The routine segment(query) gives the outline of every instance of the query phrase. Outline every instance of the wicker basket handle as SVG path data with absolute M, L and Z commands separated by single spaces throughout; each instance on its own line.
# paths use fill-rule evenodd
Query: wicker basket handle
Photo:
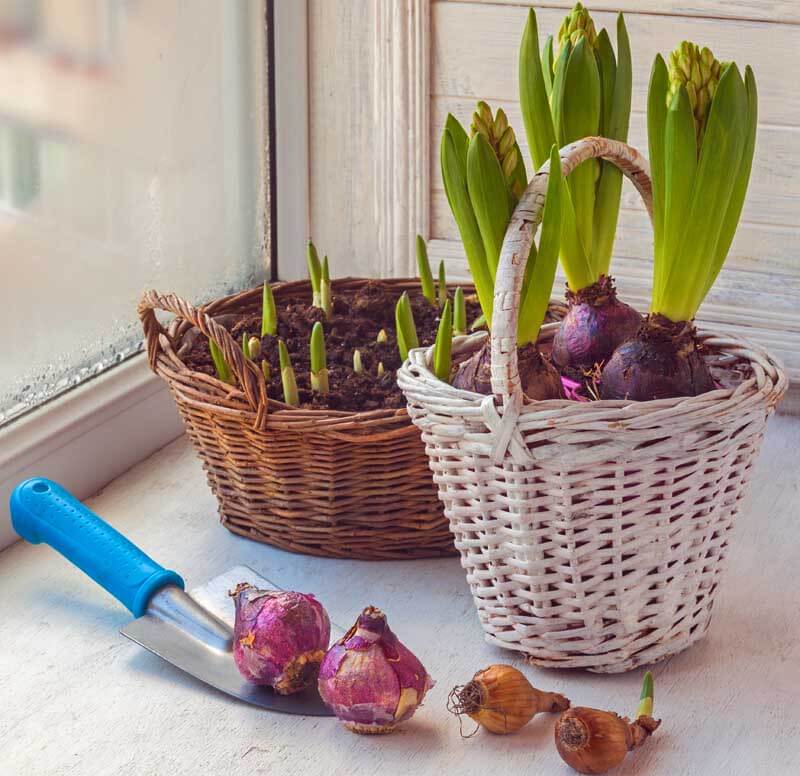
M 261 429 L 265 428 L 268 408 L 267 388 L 263 374 L 253 361 L 245 358 L 241 348 L 222 325 L 214 321 L 209 315 L 173 294 L 161 295 L 152 289 L 143 293 L 138 306 L 138 313 L 143 326 L 150 365 L 154 372 L 161 347 L 160 335 L 169 336 L 156 318 L 155 311 L 160 310 L 171 313 L 193 325 L 220 348 L 226 362 L 231 368 L 241 388 L 247 402 L 256 414 L 255 428 Z
M 492 388 L 495 395 L 502 397 L 505 407 L 512 399 L 518 406 L 522 400 L 517 359 L 517 323 L 521 289 L 527 257 L 537 229 L 542 219 L 549 172 L 549 161 L 533 177 L 515 209 L 505 235 L 495 280 L 494 305 L 491 336 Z M 648 162 L 638 151 L 622 142 L 599 137 L 588 137 L 566 146 L 559 151 L 564 176 L 569 175 L 580 163 L 593 158 L 602 158 L 615 164 L 632 182 L 642 197 L 652 220 L 652 193 Z

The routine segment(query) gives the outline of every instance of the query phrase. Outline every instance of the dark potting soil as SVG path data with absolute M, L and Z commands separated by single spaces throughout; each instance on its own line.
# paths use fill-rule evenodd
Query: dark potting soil
M 278 339 L 284 339 L 295 372 L 301 406 L 348 411 L 362 411 L 405 407 L 406 401 L 396 383 L 395 374 L 401 363 L 396 341 L 394 310 L 400 293 L 380 281 L 371 281 L 355 292 L 346 292 L 333 296 L 333 313 L 329 321 L 321 310 L 310 306 L 310 301 L 300 297 L 278 300 L 278 337 L 267 335 L 261 338 L 261 355 L 258 360 L 267 359 L 272 370 L 267 392 L 271 398 L 283 400 L 278 353 Z M 330 393 L 325 397 L 312 393 L 310 385 L 309 337 L 316 321 L 322 322 L 324 328 Z M 420 344 L 426 346 L 434 343 L 439 322 L 439 311 L 418 292 L 410 291 L 409 295 Z M 211 375 L 215 373 L 206 338 L 199 336 L 182 359 L 190 369 Z M 261 327 L 261 313 L 249 313 L 226 325 L 235 341 L 241 343 L 244 333 L 257 336 Z M 477 298 L 468 296 L 466 301 L 468 326 L 481 315 Z M 360 350 L 363 370 L 360 374 L 353 371 L 353 351 Z M 388 341 L 379 344 L 376 339 L 381 328 L 386 331 Z M 377 377 L 377 368 L 381 361 L 385 371 L 382 377 Z

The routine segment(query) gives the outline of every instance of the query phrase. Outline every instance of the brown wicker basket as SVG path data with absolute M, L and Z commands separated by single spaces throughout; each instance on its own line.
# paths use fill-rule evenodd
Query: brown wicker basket
M 294 408 L 267 397 L 263 376 L 254 363 L 246 360 L 226 329 L 214 320 L 215 316 L 261 311 L 261 287 L 194 307 L 174 295 L 145 292 L 139 306 L 151 368 L 167 381 L 217 498 L 222 522 L 232 532 L 293 551 L 322 556 L 370 559 L 406 559 L 454 554 L 453 541 L 437 494 L 420 434 L 410 421 L 405 409 L 387 409 L 360 413 Z M 216 341 L 238 380 L 234 388 L 207 374 L 191 371 L 181 359 L 181 346 L 198 332 Z M 276 301 L 301 294 L 310 298 L 309 281 L 274 284 Z M 353 291 L 370 281 L 350 278 L 332 282 L 334 292 Z M 384 280 L 399 294 L 420 287 L 417 279 Z M 177 316 L 166 330 L 157 320 L 155 310 L 167 311 Z

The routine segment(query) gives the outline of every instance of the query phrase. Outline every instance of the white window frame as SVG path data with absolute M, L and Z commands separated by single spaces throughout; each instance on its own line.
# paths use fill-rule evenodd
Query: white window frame
M 10 493 L 19 482 L 30 476 L 47 476 L 57 481 L 80 498 L 85 498 L 183 433 L 183 426 L 166 384 L 151 372 L 143 352 L 0 428 L 0 550 L 18 539 L 11 526 L 8 505 Z M 270 138 L 270 196 L 265 198 L 270 211 L 269 226 L 273 257 L 281 257 L 271 264 L 271 272 L 286 280 L 301 277 L 304 271 L 303 246 L 309 235 L 308 167 L 307 0 L 265 0 L 274 67 L 269 74 L 272 90 Z

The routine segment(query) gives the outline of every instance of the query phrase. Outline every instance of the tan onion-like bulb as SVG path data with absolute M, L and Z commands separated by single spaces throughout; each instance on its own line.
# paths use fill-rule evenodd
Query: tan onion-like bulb
M 571 702 L 562 695 L 539 690 L 532 686 L 522 672 L 510 665 L 496 664 L 476 673 L 471 681 L 465 685 L 454 687 L 448 699 L 448 710 L 459 716 L 465 714 L 487 730 L 496 734 L 507 734 L 517 731 L 525 725 L 539 712 L 555 713 L 569 708 Z
M 578 772 L 585 774 L 603 774 L 620 764 L 629 752 L 644 742 L 660 726 L 660 720 L 652 719 L 652 677 L 649 672 L 645 675 L 644 686 L 650 690 L 644 691 L 637 718 L 634 722 L 613 712 L 584 707 L 574 707 L 567 710 L 557 720 L 554 732 L 556 747 L 563 760 Z

